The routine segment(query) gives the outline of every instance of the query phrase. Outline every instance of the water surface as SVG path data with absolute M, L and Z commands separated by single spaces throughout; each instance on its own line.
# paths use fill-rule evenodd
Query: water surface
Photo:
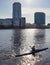
M 9 30 L 0 30 L 0 64 L 3 65 L 49 65 L 50 63 L 50 29 L 11 29 Z M 36 57 L 34 57 L 31 55 L 21 57 L 17 58 L 13 56 L 16 54 L 19 54 L 27 52 L 30 52 L 28 51 L 32 49 L 31 48 L 34 44 L 36 47 L 37 48 L 41 48 L 48 47 L 49 49 L 43 52 L 36 54 Z

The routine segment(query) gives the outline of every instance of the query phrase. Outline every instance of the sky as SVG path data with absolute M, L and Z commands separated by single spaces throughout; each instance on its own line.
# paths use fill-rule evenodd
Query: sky
M 49 23 L 50 23 L 50 0 L 0 0 L 0 19 L 3 18 L 12 18 L 12 13 L 13 13 L 12 9 L 13 11 L 13 6 L 12 6 L 14 2 L 20 2 L 22 7 L 22 11 L 21 14 L 22 12 L 22 17 L 26 17 L 26 22 L 29 23 L 34 23 L 34 13 L 37 12 L 44 12 L 46 15 L 46 24 Z

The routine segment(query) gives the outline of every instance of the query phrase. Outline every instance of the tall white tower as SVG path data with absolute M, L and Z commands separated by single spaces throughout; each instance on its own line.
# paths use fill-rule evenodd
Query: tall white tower
M 18 25 L 19 24 L 19 20 L 21 17 L 21 4 L 19 2 L 15 2 L 13 5 L 13 22 Z

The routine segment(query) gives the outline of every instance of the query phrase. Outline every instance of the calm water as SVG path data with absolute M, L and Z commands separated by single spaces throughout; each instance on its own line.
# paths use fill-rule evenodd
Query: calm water
M 50 29 L 18 29 L 12 30 L 14 29 L 10 30 L 0 30 L 0 65 L 50 65 Z M 36 47 L 37 48 L 41 48 L 48 47 L 49 49 L 43 52 L 36 54 L 36 57 L 31 56 L 33 55 L 24 56 L 19 58 L 18 56 L 18 58 L 14 57 L 16 53 L 17 54 L 21 54 L 27 52 L 28 52 L 32 49 L 31 48 L 34 44 Z

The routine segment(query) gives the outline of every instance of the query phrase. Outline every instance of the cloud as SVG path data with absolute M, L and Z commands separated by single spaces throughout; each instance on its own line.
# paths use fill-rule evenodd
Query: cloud
M 38 8 L 50 8 L 50 0 L 11 0 L 14 2 L 21 2 L 22 6 L 24 7 L 35 8 L 35 7 Z
M 23 3 L 25 7 L 30 7 L 33 1 L 34 0 L 23 0 Z
M 22 8 L 22 14 L 32 14 L 32 15 L 36 12 L 43 12 L 47 15 L 50 16 L 50 8 Z
M 32 3 L 31 7 L 34 8 L 50 8 L 50 0 L 33 0 Z

